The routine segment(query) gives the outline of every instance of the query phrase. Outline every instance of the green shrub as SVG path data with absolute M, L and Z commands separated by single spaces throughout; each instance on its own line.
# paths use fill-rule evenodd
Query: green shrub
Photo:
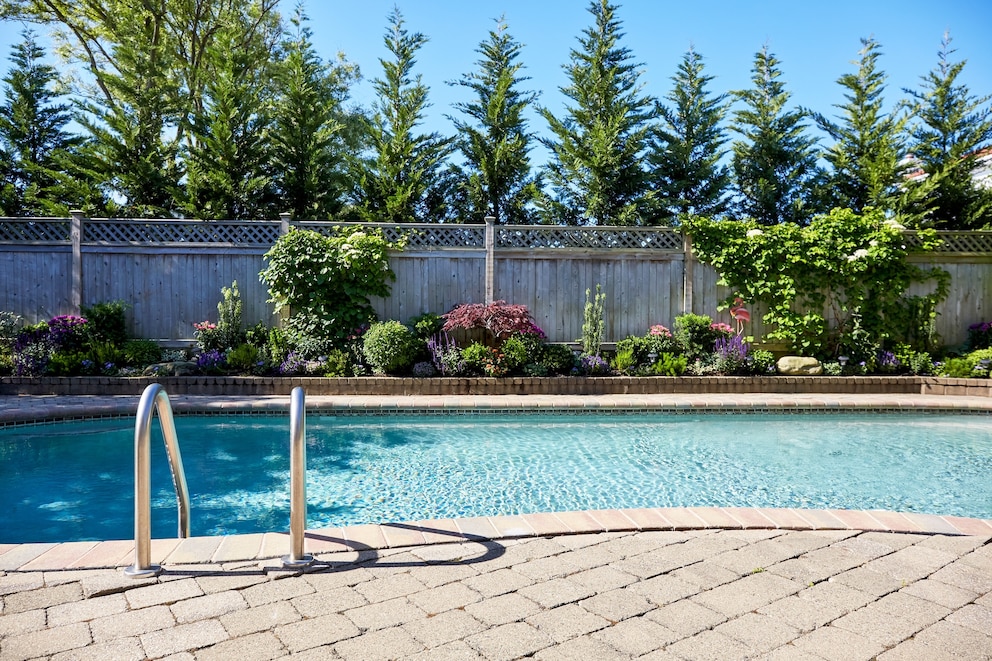
M 565 374 L 570 372 L 575 365 L 575 355 L 568 346 L 560 344 L 545 344 L 542 348 L 538 363 L 546 367 L 549 373 L 554 374 Z
M 515 372 L 521 370 L 524 365 L 531 361 L 531 357 L 529 353 L 527 345 L 519 335 L 513 335 L 507 338 L 499 350 L 502 356 L 500 360 L 506 372 Z
M 634 348 L 628 348 L 620 349 L 620 344 L 618 341 L 617 346 L 617 350 L 611 361 L 611 365 L 613 369 L 623 374 L 627 374 L 637 365 L 634 355 Z
M 117 346 L 123 346 L 128 336 L 126 325 L 126 311 L 129 305 L 123 301 L 114 301 L 97 303 L 92 306 L 81 306 L 81 316 L 87 319 L 87 331 L 93 342 L 108 342 Z
M 973 367 L 967 358 L 948 358 L 940 368 L 940 375 L 953 378 L 970 378 L 974 376 L 973 371 Z
M 232 371 L 242 374 L 261 374 L 265 372 L 266 368 L 266 363 L 263 352 L 257 347 L 248 343 L 242 343 L 227 352 L 226 356 L 227 368 Z
M 291 344 L 287 335 L 281 328 L 276 327 L 268 330 L 268 338 L 267 345 L 269 362 L 274 365 L 279 365 L 285 361 L 291 350 Z
M 496 350 L 479 342 L 474 342 L 460 352 L 466 368 L 469 373 L 480 374 L 484 374 L 488 376 L 500 376 L 502 371 L 499 361 L 499 357 Z
M 397 321 L 386 321 L 372 324 L 364 335 L 363 342 L 363 356 L 375 373 L 393 374 L 408 369 L 415 361 L 421 351 L 422 343 L 409 328 Z
M 680 376 L 685 373 L 688 363 L 687 358 L 682 355 L 677 355 L 670 353 L 664 353 L 659 356 L 657 361 L 651 367 L 651 373 L 657 376 L 672 376 L 670 377 Z
M 605 309 L 605 295 L 602 291 L 601 285 L 597 283 L 595 293 L 591 298 L 592 293 L 591 289 L 586 289 L 586 301 L 584 307 L 584 322 L 582 328 L 582 354 L 599 356 L 603 339 L 605 327 L 604 313 Z
M 713 352 L 715 341 L 721 337 L 727 337 L 728 333 L 721 329 L 715 328 L 711 318 L 707 315 L 685 314 L 676 317 L 674 325 L 674 338 L 681 351 L 687 358 L 691 362 Z
M 128 366 L 145 366 L 160 362 L 162 358 L 162 349 L 155 341 L 147 339 L 135 339 L 126 341 L 123 347 L 123 363 Z
M 237 347 L 244 342 L 245 336 L 242 326 L 242 311 L 243 305 L 236 279 L 229 288 L 223 286 L 221 290 L 223 298 L 217 305 L 218 313 L 217 331 L 221 349 Z
M 344 377 L 351 376 L 353 372 L 352 367 L 353 360 L 349 352 L 342 350 L 333 350 L 328 353 L 326 362 L 323 371 L 323 375 L 327 377 Z
M 750 362 L 750 373 L 757 375 L 765 375 L 775 373 L 776 360 L 774 354 L 770 351 L 758 349 L 751 352 L 749 356 Z
M 23 325 L 23 318 L 20 316 L 11 312 L 0 311 L 0 348 L 7 347 L 12 347 L 14 341 Z
M 445 323 L 445 319 L 434 313 L 427 312 L 411 318 L 407 324 L 413 331 L 416 336 L 425 341 L 440 332 Z

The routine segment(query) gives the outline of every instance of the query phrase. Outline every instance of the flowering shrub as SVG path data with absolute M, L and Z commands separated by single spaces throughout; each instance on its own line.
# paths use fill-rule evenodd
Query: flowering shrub
M 227 363 L 225 354 L 217 349 L 212 350 L 198 354 L 195 361 L 198 369 L 206 373 L 216 373 L 221 372 Z
M 671 331 L 666 327 L 660 324 L 657 324 L 650 327 L 649 331 L 649 335 L 657 337 L 672 337 Z
M 224 349 L 221 337 L 221 333 L 216 324 L 206 320 L 194 323 L 194 336 L 201 352 L 205 352 Z
M 412 371 L 414 377 L 421 378 L 427 378 L 435 376 L 437 371 L 433 364 L 427 361 L 422 361 L 415 364 Z
M 714 361 L 717 371 L 726 375 L 737 375 L 749 372 L 748 358 L 750 346 L 740 335 L 735 334 L 728 337 L 720 337 L 715 340 L 714 347 Z
M 573 373 L 580 375 L 594 376 L 610 374 L 611 370 L 607 361 L 598 355 L 582 354 L 579 359 L 578 365 L 573 369 Z
M 469 372 L 489 376 L 503 376 L 507 371 L 501 364 L 502 354 L 495 349 L 476 341 L 461 351 L 461 357 L 464 361 Z
M 81 350 L 84 346 L 86 341 L 86 331 L 87 319 L 73 315 L 60 315 L 49 320 L 48 325 L 49 339 L 56 350 L 68 352 Z

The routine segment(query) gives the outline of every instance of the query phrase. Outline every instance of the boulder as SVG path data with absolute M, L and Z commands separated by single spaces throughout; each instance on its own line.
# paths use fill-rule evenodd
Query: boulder
M 167 362 L 149 365 L 143 370 L 143 376 L 186 376 L 195 375 L 198 371 L 197 363 L 190 361 L 176 361 L 174 362 Z
M 782 375 L 799 376 L 809 376 L 820 375 L 823 371 L 822 366 L 818 360 L 810 357 L 790 356 L 783 356 L 777 360 L 776 366 L 778 373 Z

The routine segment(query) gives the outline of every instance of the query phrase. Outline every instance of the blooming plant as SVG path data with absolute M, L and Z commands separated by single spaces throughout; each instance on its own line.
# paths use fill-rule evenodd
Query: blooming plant
M 660 324 L 657 324 L 650 327 L 649 332 L 650 336 L 655 336 L 672 337 L 671 331 L 666 327 Z
M 968 346 L 970 350 L 975 350 L 989 348 L 992 344 L 992 322 L 987 321 L 971 324 L 968 328 Z
M 222 334 L 217 324 L 206 320 L 194 323 L 194 336 L 201 352 L 208 352 L 214 350 L 220 351 L 228 347 L 223 347 Z
M 607 361 L 600 356 L 596 355 L 584 354 L 579 357 L 579 363 L 574 370 L 575 374 L 592 376 L 605 375 L 610 373 L 610 367 Z
M 748 343 L 744 341 L 741 335 L 734 334 L 728 337 L 720 337 L 715 340 L 714 349 L 715 366 L 718 372 L 728 375 L 746 374 L 749 370 L 749 364 L 748 359 L 750 347 Z
M 216 373 L 221 372 L 227 363 L 225 354 L 216 349 L 198 354 L 196 358 L 197 367 L 202 371 L 208 373 Z

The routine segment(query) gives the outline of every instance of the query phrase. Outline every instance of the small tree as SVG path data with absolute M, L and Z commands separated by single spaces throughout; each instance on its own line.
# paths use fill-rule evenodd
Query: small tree
M 807 223 L 815 211 L 810 203 L 812 183 L 817 174 L 815 140 L 806 135 L 803 110 L 786 110 L 790 96 L 780 78 L 779 62 L 766 46 L 756 53 L 752 74 L 753 88 L 733 93 L 745 106 L 735 112 L 731 128 L 743 137 L 733 143 L 732 165 L 736 181 L 739 215 L 752 218 L 764 225 L 786 222 Z
M 728 167 L 721 163 L 726 152 L 723 146 L 727 140 L 721 123 L 728 110 L 727 94 L 712 96 L 705 88 L 714 77 L 704 75 L 702 57 L 691 48 L 685 54 L 676 75 L 672 77 L 674 88 L 666 97 L 672 106 L 659 104 L 658 111 L 661 121 L 656 131 L 649 155 L 656 201 L 662 216 L 668 224 L 675 224 L 680 216 L 692 214 L 710 217 L 722 215 L 729 205 L 727 196 L 731 180 Z
M 591 289 L 586 289 L 586 300 L 584 308 L 584 322 L 582 328 L 582 354 L 599 356 L 603 340 L 605 328 L 605 295 L 601 290 L 601 285 L 597 283 L 595 296 L 591 298 Z
M 591 0 L 589 8 L 595 23 L 579 37 L 580 49 L 571 50 L 571 62 L 564 67 L 571 83 L 560 91 L 574 103 L 567 108 L 567 116 L 559 120 L 546 107 L 540 110 L 549 125 L 553 137 L 542 141 L 551 152 L 547 175 L 555 195 L 547 201 L 545 213 L 548 220 L 568 224 L 611 225 L 633 225 L 646 223 L 650 197 L 647 173 L 643 161 L 654 114 L 654 100 L 641 92 L 640 74 L 629 49 L 620 45 L 623 34 L 620 21 L 616 17 L 617 7 L 606 0 Z

